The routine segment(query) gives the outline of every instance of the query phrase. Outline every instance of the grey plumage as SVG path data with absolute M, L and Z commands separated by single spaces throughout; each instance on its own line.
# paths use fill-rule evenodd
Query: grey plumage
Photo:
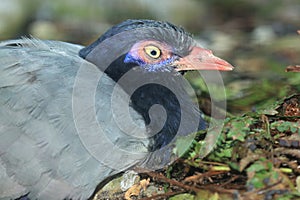
M 73 87 L 76 75 L 80 67 L 85 67 L 92 77 L 95 71 L 102 75 L 101 80 L 97 89 L 102 96 L 96 95 L 96 112 L 100 122 L 106 122 L 101 125 L 110 133 L 112 142 L 121 146 L 129 146 L 121 143 L 125 141 L 123 137 L 129 137 L 120 132 L 113 120 L 110 106 L 107 102 L 110 97 L 109 91 L 113 89 L 115 83 L 107 76 L 101 72 L 92 64 L 77 56 L 78 51 L 83 47 L 66 43 L 53 41 L 42 41 L 34 39 L 22 39 L 24 40 L 8 41 L 0 44 L 0 155 L 0 199 L 7 199 L 16 198 L 29 193 L 29 197 L 41 199 L 62 199 L 66 197 L 72 197 L 76 199 L 87 199 L 93 192 L 98 183 L 108 176 L 118 172 L 98 160 L 89 152 L 81 141 L 76 129 L 75 122 L 73 121 L 72 104 Z M 131 110 L 142 128 L 144 125 L 140 115 Z M 138 141 L 136 150 L 144 151 L 143 146 Z M 96 144 L 101 146 L 101 138 L 91 138 L 91 140 L 100 141 Z M 85 112 L 94 109 L 85 106 Z M 91 128 L 92 124 L 86 124 L 86 129 Z M 124 168 L 128 168 L 129 164 L 124 163 Z M 92 135 L 89 137 L 99 137 L 99 135 Z M 81 117 L 86 117 L 84 111 Z M 126 160 L 131 164 L 132 160 Z M 102 149 L 101 154 L 105 154 Z M 123 93 L 119 95 L 127 95 Z

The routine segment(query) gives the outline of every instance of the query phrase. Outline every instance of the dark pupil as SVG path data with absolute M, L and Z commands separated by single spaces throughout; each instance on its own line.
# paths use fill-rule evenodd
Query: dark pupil
M 153 50 L 150 52 L 152 56 L 156 56 L 157 55 L 157 51 Z

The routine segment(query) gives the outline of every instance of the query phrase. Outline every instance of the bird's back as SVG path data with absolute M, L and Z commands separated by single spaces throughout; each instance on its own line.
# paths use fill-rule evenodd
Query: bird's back
M 34 39 L 21 39 L 23 40 L 8 41 L 0 43 L 0 199 L 11 199 L 29 193 L 29 197 L 41 199 L 61 199 L 68 197 L 87 199 L 92 193 L 98 183 L 108 176 L 129 167 L 135 160 L 122 160 L 122 154 L 113 157 L 107 148 L 107 139 L 112 145 L 122 146 L 126 149 L 131 141 L 127 140 L 128 136 L 124 135 L 112 119 L 110 100 L 115 83 L 103 73 L 98 70 L 96 66 L 79 57 L 77 52 L 83 47 L 76 45 L 54 41 L 42 41 Z M 119 166 L 115 168 L 110 166 L 109 158 L 119 159 Z M 136 148 L 142 152 L 146 149 L 141 142 L 137 142 Z M 136 113 L 136 118 L 140 123 L 143 128 L 142 118 Z M 94 129 L 99 127 L 105 132 L 101 135 Z M 95 89 L 93 93 L 85 95 L 91 87 Z M 95 88 L 90 80 L 98 81 Z M 127 94 L 120 92 L 120 97 Z M 89 105 L 90 100 L 96 105 Z M 87 97 L 94 97 L 92 100 Z

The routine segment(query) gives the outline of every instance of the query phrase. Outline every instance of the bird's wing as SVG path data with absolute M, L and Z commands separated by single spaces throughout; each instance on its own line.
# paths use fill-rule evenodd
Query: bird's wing
M 41 199 L 62 199 L 66 197 L 72 197 L 76 199 L 87 199 L 92 193 L 98 183 L 108 176 L 130 166 L 141 157 L 127 157 L 121 154 L 112 155 L 112 151 L 106 148 L 107 141 L 126 150 L 132 148 L 141 152 L 146 150 L 144 141 L 131 141 L 130 137 L 122 132 L 113 119 L 113 114 L 109 103 L 115 83 L 103 73 L 99 72 L 95 66 L 76 55 L 82 47 L 76 45 L 54 41 L 42 41 L 34 39 L 21 39 L 23 40 L 8 41 L 0 43 L 0 199 L 11 199 L 29 193 L 29 197 Z M 95 105 L 87 105 L 91 100 L 86 98 L 85 93 L 91 89 L 88 87 L 92 87 Z M 129 109 L 140 126 L 145 129 L 141 116 L 131 109 Z M 104 134 L 98 135 L 94 132 L 98 125 L 104 130 Z M 97 87 L 93 87 L 94 82 L 89 82 L 89 78 L 95 80 L 101 76 L 101 81 L 96 83 Z M 89 114 L 94 112 L 99 123 L 94 122 L 93 116 Z M 119 97 L 123 98 L 127 94 L 120 92 Z M 118 166 L 110 166 L 116 162 Z M 80 71 L 84 72 L 77 76 Z

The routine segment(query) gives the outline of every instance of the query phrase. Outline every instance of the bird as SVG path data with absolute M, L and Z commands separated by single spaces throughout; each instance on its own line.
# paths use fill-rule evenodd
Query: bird
M 87 47 L 60 41 L 42 40 L 35 38 L 24 38 L 0 42 L 0 199 L 16 199 L 22 197 L 30 199 L 88 199 L 94 194 L 98 184 L 108 177 L 137 166 L 143 168 L 153 170 L 161 168 L 173 162 L 175 157 L 173 150 L 176 136 L 187 136 L 192 133 L 206 128 L 206 123 L 202 118 L 201 112 L 185 90 L 184 74 L 188 71 L 197 70 L 212 70 L 229 71 L 234 67 L 226 61 L 213 55 L 211 51 L 198 45 L 190 34 L 182 28 L 168 22 L 145 19 L 128 19 L 112 27 Z

